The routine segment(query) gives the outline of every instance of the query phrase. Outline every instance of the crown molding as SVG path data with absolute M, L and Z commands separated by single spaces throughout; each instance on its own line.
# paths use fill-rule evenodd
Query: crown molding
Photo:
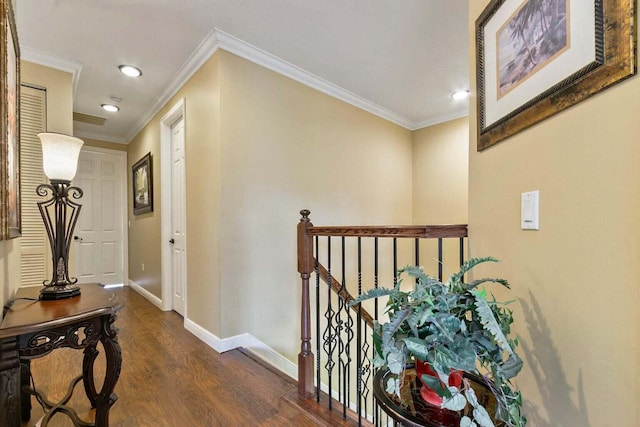
M 20 53 L 21 59 L 27 61 L 72 74 L 72 83 L 73 91 L 72 96 L 74 100 L 81 71 L 82 69 L 82 63 L 75 61 L 67 60 L 52 56 L 27 46 L 20 46 Z
M 131 141 L 178 91 L 218 49 L 222 49 L 319 91 L 410 130 L 415 129 L 418 124 L 400 115 L 382 107 L 305 70 L 223 31 L 214 28 L 203 40 L 184 64 L 175 75 L 166 91 L 157 98 L 152 107 L 138 122 L 131 132 L 126 137 L 127 141 Z
M 412 127 L 412 121 L 400 115 L 382 107 L 368 100 L 280 58 L 220 30 L 216 30 L 217 37 L 220 42 L 220 48 L 280 74 L 300 83 L 359 108 L 384 119 L 390 121 L 408 129 Z
M 469 116 L 468 109 L 467 107 L 467 111 L 457 112 L 450 114 L 446 115 L 442 115 L 425 120 L 417 122 L 408 130 L 414 131 L 427 127 L 447 122 L 453 120 Z
M 126 140 L 130 142 L 149 122 L 161 109 L 179 90 L 204 64 L 220 47 L 220 43 L 217 37 L 216 31 L 214 28 L 202 41 L 186 61 L 180 68 L 171 80 L 171 82 L 165 91 L 156 100 L 148 112 L 139 120 L 130 133 L 126 136 Z
M 176 73 L 165 91 L 157 97 L 152 106 L 136 123 L 131 131 L 123 138 L 87 133 L 78 133 L 82 137 L 123 144 L 130 142 L 180 89 L 205 63 L 218 49 L 222 49 L 337 99 L 412 131 L 440 123 L 467 116 L 469 112 L 460 112 L 419 121 L 415 121 L 389 110 L 263 50 L 223 31 L 213 28 L 202 41 Z M 73 94 L 74 100 L 82 66 L 80 62 L 66 60 L 55 57 L 25 46 L 21 46 L 21 56 L 24 60 L 73 74 Z
M 126 145 L 129 141 L 124 138 L 116 137 L 95 133 L 87 132 L 74 132 L 75 137 L 83 138 L 87 138 L 100 141 L 113 143 L 122 144 Z

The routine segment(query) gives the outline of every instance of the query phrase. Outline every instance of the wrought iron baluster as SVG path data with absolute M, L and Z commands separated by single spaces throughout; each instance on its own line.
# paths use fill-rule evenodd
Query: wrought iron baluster
M 332 280 L 331 265 L 332 258 L 331 253 L 331 237 L 327 236 L 327 253 L 328 257 L 327 264 L 328 277 L 327 284 L 327 307 L 324 316 L 328 321 L 323 334 L 323 347 L 327 357 L 327 361 L 324 365 L 328 375 L 329 401 L 329 410 L 333 407 L 331 398 L 333 371 L 335 364 L 333 360 L 333 355 L 336 345 L 336 340 L 333 327 L 333 322 L 335 313 L 332 307 L 332 297 L 331 282 Z
M 357 385 L 357 401 L 358 423 L 359 427 L 361 425 L 362 413 L 362 401 L 363 397 L 362 388 L 362 372 L 363 364 L 361 359 L 362 355 L 363 340 L 362 339 L 362 308 L 359 304 L 357 315 L 357 327 L 356 334 L 357 348 L 356 352 Z M 361 237 L 357 237 L 357 283 L 358 289 L 357 294 L 359 297 L 362 293 L 362 246 Z
M 319 255 L 319 237 L 315 236 L 315 265 L 316 287 L 316 335 L 315 333 L 316 340 L 316 401 L 320 403 L 321 379 L 321 343 L 319 338 L 321 329 L 320 322 L 320 284 L 319 261 L 318 259 Z
M 343 417 L 347 418 L 347 409 L 349 408 L 351 400 L 350 395 L 351 367 L 351 344 L 354 338 L 353 326 L 354 326 L 353 318 L 347 301 L 341 295 L 340 299 L 340 307 L 339 314 L 344 313 L 345 321 L 340 314 L 339 318 L 340 326 L 341 326 L 339 344 L 340 349 L 339 353 L 342 376 L 342 389 Z M 346 240 L 344 235 L 341 240 L 341 251 L 342 282 L 340 291 L 347 291 L 346 258 Z
M 346 328 L 342 319 L 342 313 L 344 309 L 345 303 L 340 295 L 345 286 L 345 258 L 344 254 L 345 244 L 345 239 L 344 235 L 341 239 L 341 267 L 342 279 L 340 288 L 338 294 L 338 309 L 336 315 L 336 333 L 338 349 L 338 393 L 338 401 L 343 404 L 343 416 L 346 416 L 345 402 L 346 396 L 346 387 L 344 382 L 346 378 L 345 371 L 345 363 L 344 359 L 345 347 L 345 343 L 343 340 L 343 332 Z
M 438 277 L 439 281 L 442 281 L 443 277 L 443 253 L 442 242 L 442 238 L 438 238 Z
M 379 241 L 377 237 L 374 240 L 374 289 L 378 289 L 379 285 Z M 373 410 L 373 419 L 374 425 L 379 426 L 380 424 L 380 409 L 376 401 L 374 399 Z M 378 321 L 379 311 L 379 298 L 374 298 L 374 319 Z M 370 357 L 373 358 L 374 356 L 375 348 L 371 347 L 371 352 Z M 375 375 L 375 368 L 371 374 Z
M 397 273 L 398 269 L 398 253 L 397 242 L 397 238 L 393 237 L 393 267 L 394 277 L 393 282 L 395 287 L 398 281 L 398 277 Z

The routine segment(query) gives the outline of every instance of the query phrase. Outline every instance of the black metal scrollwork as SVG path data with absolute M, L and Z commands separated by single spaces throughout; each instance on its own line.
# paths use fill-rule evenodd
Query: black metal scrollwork
M 22 357 L 27 358 L 33 358 L 40 357 L 49 353 L 58 348 L 65 347 L 76 349 L 82 349 L 93 346 L 100 340 L 101 336 L 100 328 L 97 328 L 94 322 L 87 321 L 64 327 L 36 333 L 26 337 L 27 341 L 27 345 L 20 351 Z M 84 337 L 80 339 L 81 330 Z
M 83 195 L 83 191 L 78 187 L 70 186 L 68 182 L 51 181 L 51 184 L 40 184 L 36 189 L 36 194 L 42 197 L 50 197 L 49 199 L 36 203 L 43 219 L 49 242 L 52 250 L 53 276 L 49 283 L 45 280 L 43 284 L 48 287 L 52 286 L 63 287 L 77 283 L 77 278 L 70 278 L 69 275 L 67 262 L 74 229 L 82 206 L 69 199 L 79 200 Z

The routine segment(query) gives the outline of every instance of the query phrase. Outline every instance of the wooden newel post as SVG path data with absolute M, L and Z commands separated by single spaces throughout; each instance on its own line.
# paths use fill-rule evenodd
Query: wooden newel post
M 302 216 L 297 228 L 298 256 L 298 272 L 300 273 L 302 281 L 301 306 L 301 350 L 298 356 L 298 390 L 299 394 L 305 397 L 311 397 L 315 395 L 314 378 L 314 356 L 311 350 L 310 296 L 309 292 L 309 278 L 314 269 L 313 256 L 313 239 L 307 232 L 308 228 L 313 226 L 309 219 L 310 210 L 303 210 L 299 212 Z

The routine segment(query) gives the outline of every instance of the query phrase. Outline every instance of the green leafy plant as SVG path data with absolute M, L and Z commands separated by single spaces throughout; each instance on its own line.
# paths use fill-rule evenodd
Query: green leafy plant
M 515 389 L 510 381 L 521 370 L 523 363 L 515 351 L 517 339 L 509 337 L 513 320 L 512 311 L 505 306 L 510 302 L 499 302 L 492 296 L 487 295 L 485 284 L 493 283 L 509 288 L 509 284 L 505 279 L 485 278 L 465 283 L 464 276 L 477 265 L 486 262 L 497 262 L 493 257 L 471 259 L 464 263 L 460 270 L 444 283 L 424 273 L 421 267 L 408 266 L 398 271 L 401 280 L 391 289 L 379 288 L 370 290 L 351 302 L 356 304 L 368 299 L 387 296 L 388 323 L 375 323 L 373 340 L 375 348 L 374 366 L 388 368 L 393 375 L 387 384 L 387 392 L 399 395 L 402 373 L 408 363 L 415 359 L 427 362 L 439 378 L 423 375 L 421 379 L 444 399 L 441 407 L 453 410 L 461 410 L 467 405 L 471 406 L 470 416 L 464 416 L 461 420 L 460 427 L 494 427 L 493 423 L 486 410 L 478 401 L 466 378 L 460 387 L 446 386 L 451 369 L 470 372 L 483 377 L 497 400 L 496 417 L 511 427 L 525 427 L 526 419 L 521 412 L 521 393 Z M 404 275 L 408 275 L 415 283 L 411 291 L 400 290 Z

